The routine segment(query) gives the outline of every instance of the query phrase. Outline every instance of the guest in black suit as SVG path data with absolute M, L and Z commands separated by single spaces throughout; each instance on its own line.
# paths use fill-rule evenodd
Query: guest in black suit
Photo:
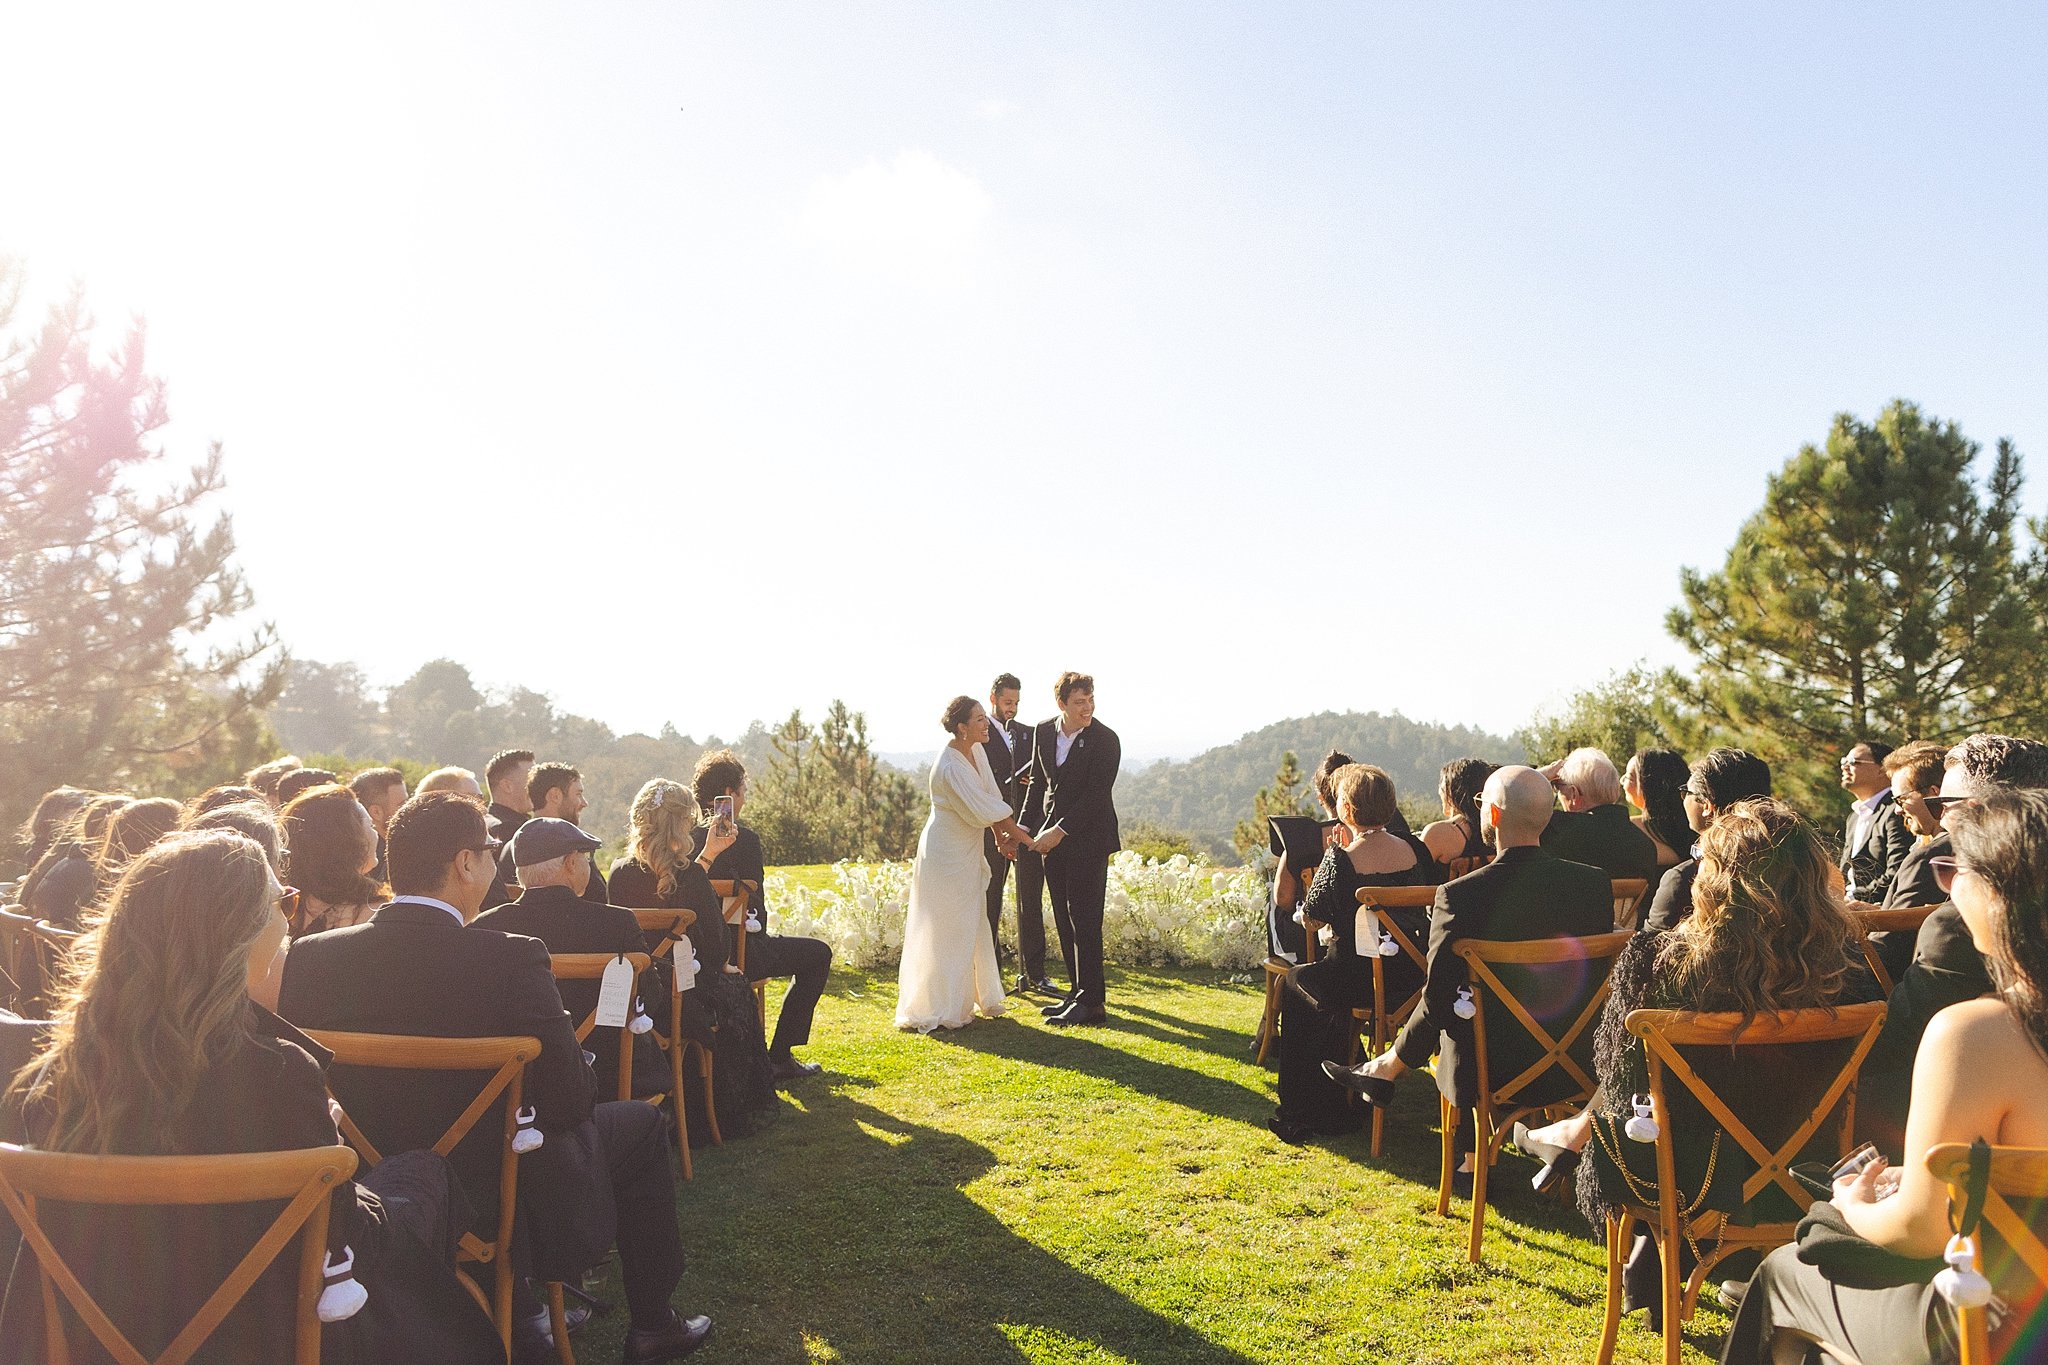
M 1603 870 L 1558 859 L 1539 845 L 1552 812 L 1554 793 L 1548 778 L 1534 769 L 1514 764 L 1497 770 L 1486 782 L 1481 815 L 1491 829 L 1498 854 L 1493 862 L 1440 888 L 1431 914 L 1424 997 L 1387 1051 L 1352 1068 L 1326 1062 L 1325 1073 L 1383 1107 L 1391 1101 L 1395 1080 L 1437 1055 L 1437 1082 L 1454 1104 L 1468 1111 L 1476 1101 L 1477 1065 L 1471 1024 L 1454 1010 L 1461 990 L 1471 986 L 1465 961 L 1449 946 L 1460 939 L 1523 940 L 1561 936 L 1584 937 L 1613 931 L 1613 900 L 1609 876 Z M 1464 1135 L 1459 1184 L 1470 1186 L 1470 1133 Z
M 1770 795 L 1771 780 L 1769 766 L 1751 752 L 1723 746 L 1694 761 L 1682 798 L 1688 821 L 1696 833 L 1705 831 L 1720 812 L 1739 800 Z M 1697 855 L 1693 855 L 1665 872 L 1656 887 L 1650 908 L 1639 927 L 1642 931 L 1673 929 L 1692 913 L 1692 889 L 1697 873 Z
M 528 777 L 527 789 L 531 812 L 529 818 L 543 817 L 565 820 L 575 825 L 588 806 L 580 773 L 570 764 L 549 761 L 535 766 Z M 590 878 L 580 894 L 584 900 L 599 904 L 608 903 L 607 884 L 602 872 L 592 866 Z M 510 861 L 508 843 L 507 855 L 500 858 L 500 872 L 508 886 L 517 884 L 516 868 Z
M 1939 796 L 1948 746 L 1916 740 L 1893 751 L 1883 760 L 1893 796 L 1892 808 L 1898 812 L 1914 842 L 1896 872 L 1880 908 L 1889 910 L 1938 905 L 1948 898 L 1936 879 L 1934 859 L 1951 856 L 1950 842 L 1934 809 L 1927 804 L 1928 798 Z M 1893 982 L 1899 981 L 1914 957 L 1916 932 L 1882 931 L 1868 935 Z
M 817 939 L 769 934 L 766 930 L 765 859 L 758 833 L 737 822 L 746 797 L 747 775 L 743 765 L 733 751 L 720 749 L 701 756 L 692 776 L 693 793 L 702 811 L 714 814 L 719 797 L 730 798 L 733 843 L 714 858 L 708 872 L 710 880 L 744 880 L 753 884 L 745 941 L 746 975 L 754 981 L 786 976 L 793 979 L 783 1001 L 769 1050 L 770 1066 L 777 1080 L 785 1082 L 817 1073 L 819 1065 L 794 1058 L 792 1048 L 808 1044 L 816 1007 L 827 984 L 832 957 L 830 946 Z M 704 851 L 710 825 L 699 825 L 693 836 L 693 856 Z
M 1109 728 L 1094 721 L 1094 681 L 1086 674 L 1063 672 L 1055 689 L 1062 715 L 1038 725 L 1034 739 L 1034 780 L 1044 785 L 1044 826 L 1031 843 L 1045 858 L 1046 878 L 1072 987 L 1064 1003 L 1046 1009 L 1048 1021 L 1057 1026 L 1106 1022 L 1102 942 L 1108 859 L 1121 848 L 1112 788 L 1120 765 L 1120 741 Z
M 1564 808 L 1553 813 L 1542 837 L 1542 847 L 1558 858 L 1604 869 L 1611 879 L 1633 878 L 1653 883 L 1658 876 L 1656 842 L 1632 821 L 1624 801 L 1621 775 L 1609 756 L 1597 748 L 1581 748 L 1540 770 L 1552 783 Z
M 1015 818 L 1024 812 L 1026 786 L 1022 776 L 1029 771 L 1032 731 L 1016 719 L 1022 683 L 1007 671 L 993 681 L 988 700 L 989 738 L 982 744 L 993 774 Z M 1018 931 L 1019 992 L 1054 989 L 1045 976 L 1045 943 L 1042 913 L 1035 902 L 1029 914 L 1024 907 L 1021 861 L 1025 856 L 1038 856 L 1020 847 L 1014 851 L 1020 862 Z M 999 849 L 993 829 L 984 833 L 984 851 L 991 872 L 987 893 L 987 912 L 999 954 L 1004 891 L 1011 860 Z
M 540 939 L 552 955 L 638 952 L 646 946 L 636 919 L 629 908 L 589 903 L 580 896 L 586 880 L 594 871 L 590 860 L 603 841 L 565 821 L 536 816 L 522 823 L 508 851 L 519 871 L 522 893 L 518 899 L 478 915 L 472 927 Z M 649 1096 L 669 1091 L 673 1080 L 650 1031 L 635 1038 L 633 1064 L 634 1095 Z M 602 1094 L 612 1096 L 619 1060 L 619 1028 L 598 1026 L 585 1039 Z M 602 985 L 598 980 L 557 980 L 557 989 L 573 1023 L 579 1023 L 597 1007 Z M 651 1015 L 654 980 L 644 977 L 635 998 L 636 1012 Z
M 526 790 L 536 761 L 534 752 L 526 749 L 507 749 L 493 756 L 486 766 L 485 781 L 489 796 L 487 815 L 490 836 L 508 845 L 517 829 L 533 813 L 533 803 Z
M 1883 905 L 1894 879 L 1913 842 L 1899 810 L 1883 762 L 1893 752 L 1890 745 L 1866 740 L 1856 742 L 1840 759 L 1841 785 L 1857 798 L 1846 820 L 1840 863 L 1845 876 L 1848 900 L 1853 903 L 1871 906 Z
M 592 1104 L 597 1089 L 550 971 L 547 948 L 540 940 L 469 928 L 495 873 L 497 848 L 487 835 L 482 803 L 463 795 L 438 792 L 412 798 L 393 819 L 388 841 L 394 900 L 364 924 L 297 940 L 287 961 L 279 1012 L 303 1028 L 445 1037 L 534 1036 L 542 1053 L 528 1068 L 524 1099 L 535 1109 L 544 1144 L 521 1158 L 520 1207 L 529 1235 L 531 1273 L 543 1279 L 574 1279 L 616 1240 L 632 1322 L 624 1355 L 630 1363 L 673 1359 L 697 1349 L 711 1329 L 707 1318 L 681 1319 L 668 1304 L 685 1267 L 675 1219 L 674 1180 L 664 1119 L 653 1107 L 632 1100 Z M 387 1151 L 430 1146 L 471 1101 L 475 1086 L 434 1072 L 339 1068 L 331 1085 L 343 1105 Z M 478 1123 L 451 1156 L 482 1227 L 494 1226 L 501 1137 L 495 1123 Z M 533 1350 L 531 1316 L 524 1316 L 524 1350 Z M 526 1295 L 527 1314 L 539 1305 Z

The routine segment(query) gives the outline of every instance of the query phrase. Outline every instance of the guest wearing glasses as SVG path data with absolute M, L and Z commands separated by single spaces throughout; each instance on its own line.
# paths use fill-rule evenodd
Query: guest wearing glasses
M 1839 760 L 1841 786 L 1857 798 L 1846 821 L 1840 862 L 1850 902 L 1882 905 L 1912 844 L 1883 763 L 1893 751 L 1891 745 L 1860 739 Z
M 1724 746 L 1713 750 L 1694 762 L 1681 798 L 1688 823 L 1696 835 L 1709 828 L 1719 813 L 1741 800 L 1770 795 L 1771 779 L 1769 765 L 1752 753 Z M 1693 855 L 1665 872 L 1658 885 L 1641 929 L 1647 931 L 1673 929 L 1691 914 L 1693 885 L 1697 874 L 1697 855 Z

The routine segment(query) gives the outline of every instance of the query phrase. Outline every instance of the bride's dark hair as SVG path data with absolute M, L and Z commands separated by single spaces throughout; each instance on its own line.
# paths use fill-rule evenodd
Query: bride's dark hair
M 968 722 L 977 703 L 972 697 L 961 695 L 954 698 L 944 710 L 941 720 L 942 726 L 949 735 L 957 738 L 959 728 Z

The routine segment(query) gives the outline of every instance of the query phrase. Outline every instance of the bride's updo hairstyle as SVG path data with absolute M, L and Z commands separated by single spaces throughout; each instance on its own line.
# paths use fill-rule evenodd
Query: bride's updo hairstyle
M 958 738 L 960 728 L 967 724 L 977 703 L 973 697 L 962 695 L 954 698 L 947 706 L 942 715 L 942 726 L 951 737 Z

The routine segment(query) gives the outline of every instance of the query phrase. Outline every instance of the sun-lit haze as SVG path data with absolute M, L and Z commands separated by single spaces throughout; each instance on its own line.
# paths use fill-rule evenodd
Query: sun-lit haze
M 385 684 L 444 654 L 488 684 L 526 684 L 617 728 L 725 733 L 839 696 L 867 712 L 880 749 L 935 748 L 942 703 L 1007 668 L 1025 678 L 1025 718 L 1046 714 L 1060 668 L 1096 673 L 1102 713 L 1135 757 L 1190 753 L 1287 715 L 1356 707 L 1503 730 L 1619 666 L 1678 658 L 1661 629 L 1681 565 L 1717 564 L 1773 469 L 1835 414 L 1907 396 L 1987 445 L 2011 435 L 2034 464 L 2028 509 L 2048 510 L 2048 22 L 2039 8 L 1011 5 L 41 5 L 0 15 L 0 125 L 8 129 L 0 240 L 47 292 L 81 280 L 103 322 L 147 316 L 153 369 L 169 382 L 176 454 L 224 441 L 240 557 L 260 606 L 301 657 L 357 661 Z

